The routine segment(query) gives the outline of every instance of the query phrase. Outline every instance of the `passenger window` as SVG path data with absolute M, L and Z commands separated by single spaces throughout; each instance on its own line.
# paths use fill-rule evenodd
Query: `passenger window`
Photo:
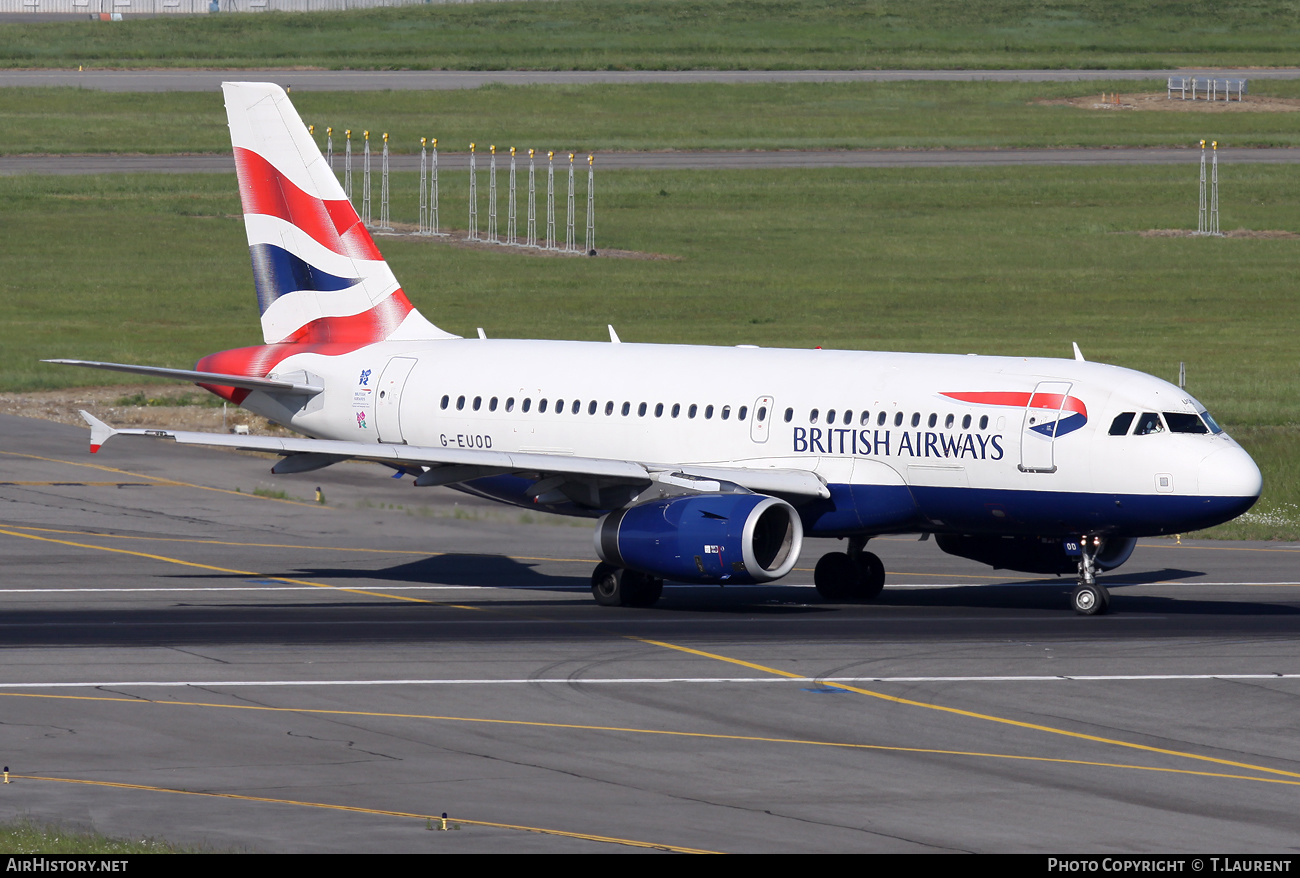
M 688 418 L 694 419 L 697 414 L 698 408 L 696 404 L 691 404 L 688 410 Z
M 489 402 L 489 411 L 495 412 L 498 406 L 498 397 L 492 397 Z
M 679 403 L 674 403 L 671 410 L 671 417 L 675 418 L 679 417 L 681 407 Z
M 579 414 L 581 409 L 581 402 L 578 400 L 574 400 L 572 404 L 571 411 L 572 414 Z M 594 403 L 593 405 L 593 412 L 594 410 Z
M 988 416 L 985 415 L 980 417 L 979 426 L 979 430 L 986 430 L 988 426 L 989 420 Z
M 1109 431 L 1109 435 L 1114 436 L 1123 436 L 1127 434 L 1132 423 L 1136 415 L 1134 412 L 1125 412 L 1116 416 L 1111 425 Z
M 539 400 L 538 409 L 539 413 L 544 413 L 547 411 L 548 403 L 547 399 L 543 398 Z
M 721 412 L 721 419 L 725 421 L 729 419 L 730 413 L 730 406 L 723 406 Z
M 809 421 L 814 424 L 818 422 L 819 416 L 819 410 L 815 408 L 811 410 L 809 417 Z
M 1135 435 L 1148 435 L 1163 432 L 1163 427 L 1157 413 L 1143 413 L 1138 419 Z
M 639 417 L 644 417 L 647 412 L 647 403 L 641 402 L 638 407 L 637 413 Z
M 784 415 L 784 421 L 787 423 L 791 422 L 793 417 L 793 408 L 786 408 Z
M 756 420 L 761 422 L 766 420 L 767 416 L 767 410 L 765 406 L 761 406 L 758 410 L 756 416 Z
M 741 406 L 737 414 L 737 418 L 742 421 L 746 419 L 748 410 L 746 406 Z
M 597 401 L 593 399 L 588 406 L 588 414 L 593 416 L 596 412 L 597 408 Z
M 478 396 L 476 396 L 473 401 L 472 407 L 475 412 L 481 409 L 482 398 Z
M 1163 412 L 1164 419 L 1171 432 L 1178 433 L 1204 434 L 1209 432 L 1207 427 L 1196 414 L 1171 412 Z
M 714 409 L 713 405 L 708 405 L 705 409 L 705 419 L 711 419 L 713 415 Z
M 444 410 L 448 408 L 449 402 L 449 395 L 443 395 L 440 404 L 440 408 Z
M 463 410 L 465 403 L 466 399 L 463 395 L 458 397 L 456 404 L 456 410 Z
M 557 399 L 555 406 L 555 414 L 563 414 L 564 410 L 564 399 Z
M 614 409 L 614 405 L 613 401 L 607 401 L 605 409 L 605 415 L 610 417 L 613 413 Z
M 836 409 L 831 409 L 827 411 L 826 419 L 828 424 L 834 424 L 836 419 Z
M 621 411 L 622 416 L 628 416 L 630 413 L 630 402 L 625 401 L 622 406 Z
M 928 419 L 927 424 L 930 428 L 934 428 L 937 423 L 937 416 L 935 413 L 931 413 Z
M 531 399 L 526 397 L 522 404 L 522 411 L 525 413 L 529 412 L 531 405 Z
M 953 414 L 949 413 L 946 417 L 944 423 L 945 428 L 949 429 L 953 427 L 955 419 Z
M 920 417 L 919 413 L 913 413 L 911 420 L 911 426 L 915 427 L 919 426 L 920 421 Z
M 903 424 L 904 416 L 901 411 L 895 414 L 894 421 L 894 426 L 900 426 Z
M 878 413 L 877 422 L 877 426 L 884 426 L 887 421 L 887 413 L 883 411 Z
M 860 425 L 864 426 L 868 426 L 871 420 L 869 411 L 864 410 L 861 415 L 860 420 Z
M 842 416 L 842 423 L 845 425 L 849 425 L 852 420 L 852 410 L 845 410 Z
M 512 412 L 513 410 L 515 401 L 514 398 L 508 398 L 504 409 L 508 412 Z
M 972 421 L 972 417 L 968 414 L 963 417 L 962 424 L 962 429 L 969 429 Z
M 655 409 L 654 413 L 656 418 L 662 417 L 664 406 L 662 403 L 657 403 Z

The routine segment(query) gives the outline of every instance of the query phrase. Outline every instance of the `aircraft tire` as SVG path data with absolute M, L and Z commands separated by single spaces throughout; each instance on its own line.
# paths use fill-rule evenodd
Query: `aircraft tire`
M 623 587 L 624 591 L 624 606 L 637 607 L 651 607 L 656 603 L 662 594 L 664 581 L 648 574 L 644 574 L 633 571 L 625 571 Z
M 591 588 L 593 597 L 597 604 L 604 606 L 622 606 L 624 600 L 623 583 L 626 570 L 601 561 L 596 567 L 591 577 Z
M 886 577 L 883 563 L 875 553 L 865 551 L 858 554 L 855 559 L 855 564 L 858 574 L 857 588 L 853 596 L 861 600 L 872 600 L 878 597 L 883 589 Z
M 1092 584 L 1081 584 L 1074 591 L 1072 597 L 1072 605 L 1076 613 L 1087 616 L 1104 614 L 1108 611 L 1109 603 L 1109 593 L 1103 586 Z
M 820 596 L 827 601 L 841 601 L 852 598 L 860 578 L 857 566 L 847 553 L 834 552 L 823 555 L 817 562 L 814 573 L 814 584 Z
M 602 561 L 593 571 L 591 588 L 593 597 L 598 604 L 605 606 L 651 607 L 662 594 L 663 580 L 647 574 L 620 568 Z

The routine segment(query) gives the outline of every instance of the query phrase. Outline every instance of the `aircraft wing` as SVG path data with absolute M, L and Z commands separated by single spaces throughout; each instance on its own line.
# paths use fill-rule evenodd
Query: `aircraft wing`
M 752 491 L 806 499 L 830 496 L 825 483 L 811 472 L 785 469 L 749 469 L 741 467 L 678 466 L 566 455 L 355 442 L 297 437 L 269 437 L 143 428 L 115 429 L 82 410 L 81 415 L 91 427 L 91 453 L 97 452 L 104 443 L 118 434 L 171 439 L 179 443 L 275 453 L 285 456 L 271 468 L 277 474 L 312 471 L 348 459 L 375 461 L 413 472 L 418 486 L 453 484 L 505 473 L 529 474 L 561 484 L 566 476 L 579 481 L 597 481 L 647 486 L 671 474 L 682 474 L 701 480 L 728 481 Z

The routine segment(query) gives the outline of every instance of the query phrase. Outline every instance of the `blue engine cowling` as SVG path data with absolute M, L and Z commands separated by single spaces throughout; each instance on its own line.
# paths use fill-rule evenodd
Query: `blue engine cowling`
M 1045 574 L 1064 574 L 1078 572 L 1078 549 L 1067 549 L 1069 541 L 1059 538 L 1011 536 L 936 534 L 936 544 L 946 553 L 975 560 L 998 569 Z M 1114 538 L 1105 541 L 1096 559 L 1097 568 L 1104 571 L 1116 568 L 1129 559 L 1136 544 L 1136 539 L 1130 538 L 1122 539 Z
M 791 572 L 802 548 L 803 526 L 793 507 L 781 499 L 763 495 L 721 493 L 686 495 L 661 499 L 609 512 L 599 521 L 595 535 L 596 552 L 604 562 L 671 580 L 695 583 L 759 583 L 779 579 Z

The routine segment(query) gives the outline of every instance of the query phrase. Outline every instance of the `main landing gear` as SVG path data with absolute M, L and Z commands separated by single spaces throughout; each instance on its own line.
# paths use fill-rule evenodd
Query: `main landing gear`
M 838 552 L 825 554 L 817 563 L 814 574 L 815 587 L 822 598 L 828 601 L 860 600 L 867 601 L 878 597 L 884 587 L 885 573 L 883 564 L 875 553 L 864 551 L 867 539 L 856 537 L 850 539 L 848 552 Z
M 591 580 L 591 588 L 594 599 L 599 605 L 606 606 L 648 607 L 656 603 L 662 593 L 664 581 L 647 574 L 614 566 L 601 561 L 596 567 Z
M 1076 613 L 1087 616 L 1105 614 L 1109 608 L 1110 596 L 1107 589 L 1096 582 L 1096 558 L 1102 548 L 1102 538 L 1098 536 L 1085 536 L 1080 542 L 1079 583 L 1072 595 L 1071 603 Z

